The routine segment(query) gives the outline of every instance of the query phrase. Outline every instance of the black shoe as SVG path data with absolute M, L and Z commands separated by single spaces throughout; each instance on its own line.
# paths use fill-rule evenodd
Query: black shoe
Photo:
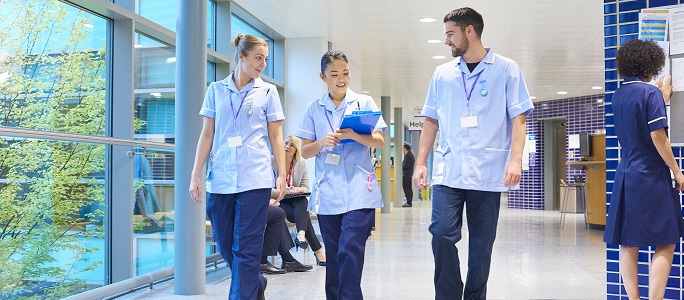
M 267 284 L 267 278 L 262 275 L 261 274 L 261 279 L 262 279 L 264 283 L 264 287 L 262 289 L 258 289 L 257 296 L 257 300 L 265 300 L 265 291 Z
M 288 272 L 304 272 L 313 269 L 313 267 L 314 266 L 301 264 L 300 262 L 295 260 L 296 261 L 291 262 L 287 262 L 283 261 L 281 268 L 282 269 L 286 270 Z
M 307 249 L 308 247 L 308 241 L 304 240 L 305 241 L 300 241 L 295 234 L 294 240 L 293 238 L 296 247 L 296 251 L 299 249 L 297 248 Z
M 318 258 L 316 253 L 314 251 L 314 255 L 316 259 L 316 261 L 318 266 L 326 266 L 326 261 L 320 261 L 319 258 Z
M 285 274 L 287 271 L 283 269 L 275 267 L 274 265 L 267 261 L 266 263 L 262 264 L 260 264 L 260 273 L 265 274 Z
M 412 205 L 410 204 L 403 204 L 402 207 L 412 207 Z

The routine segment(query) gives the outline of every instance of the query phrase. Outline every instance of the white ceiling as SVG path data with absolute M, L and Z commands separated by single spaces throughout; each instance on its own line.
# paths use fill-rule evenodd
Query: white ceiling
M 334 49 L 343 51 L 362 72 L 362 88 L 378 101 L 381 96 L 392 96 L 392 106 L 403 106 L 406 110 L 422 106 L 434 68 L 452 58 L 449 47 L 443 44 L 427 44 L 426 39 L 444 39 L 442 17 L 455 8 L 469 6 L 484 16 L 483 44 L 500 54 L 513 59 L 519 64 L 524 74 L 530 94 L 540 101 L 596 94 L 603 90 L 592 90 L 592 86 L 604 87 L 603 2 L 594 0 L 349 0 L 233 0 L 238 4 L 286 38 L 321 37 L 333 43 Z M 435 18 L 437 22 L 425 23 L 417 21 L 423 17 Z M 431 59 L 436 55 L 447 56 L 446 60 Z M 557 91 L 567 91 L 567 95 L 558 95 Z

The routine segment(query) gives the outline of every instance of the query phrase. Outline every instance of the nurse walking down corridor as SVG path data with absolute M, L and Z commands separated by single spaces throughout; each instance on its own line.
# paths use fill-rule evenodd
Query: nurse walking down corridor
M 199 173 L 209 157 L 209 166 L 206 181 L 208 196 L 206 205 L 207 215 L 212 223 L 214 238 L 217 242 L 219 251 L 231 268 L 230 300 L 264 299 L 266 280 L 259 272 L 270 195 L 274 180 L 271 164 L 271 154 L 264 138 L 267 134 L 277 166 L 276 188 L 281 196 L 275 201 L 280 201 L 285 194 L 285 158 L 282 131 L 282 122 L 284 116 L 276 87 L 263 81 L 260 76 L 265 67 L 268 56 L 268 45 L 263 39 L 250 35 L 240 34 L 234 41 L 236 48 L 235 62 L 237 66 L 234 72 L 224 79 L 209 85 L 200 113 L 204 117 L 202 131 L 199 138 L 189 191 L 193 200 L 201 204 Z
M 605 228 L 604 239 L 605 243 L 620 245 L 619 268 L 629 299 L 640 299 L 638 275 L 638 264 L 639 248 L 645 246 L 657 246 L 651 261 L 648 282 L 648 299 L 663 299 L 671 268 L 676 244 L 680 243 L 684 230 L 679 193 L 684 187 L 684 177 L 673 154 L 666 130 L 668 125 L 665 101 L 669 100 L 672 89 L 669 78 L 665 83 L 662 77 L 657 83 L 658 87 L 648 84 L 660 71 L 665 63 L 665 54 L 654 41 L 629 40 L 618 49 L 616 57 L 617 69 L 620 76 L 625 78 L 622 84 L 613 96 L 614 129 L 621 146 L 621 158 L 616 171 Z M 673 189 L 670 170 L 674 176 L 677 186 Z
M 439 130 L 439 144 L 434 153 L 432 180 L 432 223 L 428 229 L 433 235 L 432 244 L 435 266 L 434 280 L 436 299 L 486 299 L 488 279 L 500 208 L 500 194 L 518 186 L 522 169 L 522 157 L 526 128 L 526 116 L 534 109 L 521 70 L 515 61 L 497 54 L 493 50 L 483 47 L 481 41 L 484 25 L 483 17 L 472 8 L 464 7 L 448 13 L 444 18 L 445 44 L 449 46 L 455 59 L 437 67 L 431 80 L 422 114 L 426 117 L 420 140 L 413 179 L 416 186 L 424 190 L 428 184 L 427 158 Z M 461 276 L 458 250 L 455 245 L 462 237 L 461 231 L 464 208 L 467 218 L 469 234 L 468 269 L 464 286 Z
M 319 99 L 308 104 L 296 135 L 302 139 L 302 157 L 306 158 L 315 157 L 315 173 L 312 192 L 309 203 L 309 210 L 317 213 L 327 257 L 325 291 L 327 300 L 348 299 L 362 299 L 361 283 L 366 243 L 374 223 L 375 209 L 382 207 L 382 198 L 373 167 L 370 148 L 381 148 L 385 142 L 381 134 L 387 127 L 381 117 L 371 134 L 359 134 L 349 129 L 339 129 L 345 115 L 351 115 L 354 110 L 379 111 L 372 97 L 357 94 L 348 88 L 350 81 L 350 70 L 346 56 L 341 51 L 330 51 L 322 56 L 320 78 L 328 85 L 328 91 Z

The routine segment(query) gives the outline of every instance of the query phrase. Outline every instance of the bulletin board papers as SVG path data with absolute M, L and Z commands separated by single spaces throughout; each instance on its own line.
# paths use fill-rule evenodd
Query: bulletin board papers
M 666 9 L 660 9 L 650 10 L 644 9 L 639 15 L 639 40 L 667 41 L 668 23 L 669 11 Z
M 668 53 L 669 53 L 669 42 L 665 41 L 659 41 L 657 42 L 656 42 L 663 50 L 665 54 L 666 59 L 665 60 L 665 64 L 661 70 L 661 72 L 655 76 L 654 75 L 653 79 L 648 83 L 655 86 L 657 82 L 660 78 L 664 78 L 665 81 L 669 76 L 670 78 L 670 61 Z
M 684 58 L 672 58 L 672 83 L 673 91 L 684 91 Z
M 675 8 L 671 8 L 669 11 L 669 24 L 670 46 L 670 55 L 675 55 L 684 53 L 684 8 L 680 7 Z

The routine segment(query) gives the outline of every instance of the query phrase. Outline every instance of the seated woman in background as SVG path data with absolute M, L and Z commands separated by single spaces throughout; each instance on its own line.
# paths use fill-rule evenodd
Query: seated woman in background
M 294 238 L 294 242 L 297 247 L 305 249 L 310 245 L 319 266 L 325 266 L 326 261 L 325 252 L 318 239 L 315 232 L 307 209 L 308 203 L 307 197 L 303 195 L 298 197 L 294 196 L 286 198 L 280 201 L 280 206 L 286 213 L 287 220 L 296 224 L 297 234 Z M 286 178 L 287 186 L 286 195 L 293 195 L 309 193 L 308 174 L 306 166 L 304 162 L 301 158 L 301 139 L 293 135 L 289 135 L 285 140 L 284 144 L 286 157 L 285 161 L 287 173 Z M 272 198 L 277 196 L 275 190 Z M 273 164 L 275 169 L 275 160 Z
M 290 234 L 285 223 L 285 212 L 277 206 L 279 204 L 274 200 L 270 200 L 268 211 L 268 216 L 267 223 L 264 235 L 264 242 L 262 252 L 262 257 L 260 267 L 260 273 L 265 274 L 283 274 L 287 272 L 302 272 L 310 270 L 314 267 L 310 265 L 305 265 L 296 260 L 291 254 L 289 250 L 295 246 L 293 242 L 290 238 Z M 280 269 L 276 267 L 268 261 L 267 257 L 275 255 L 279 252 L 283 261 Z

